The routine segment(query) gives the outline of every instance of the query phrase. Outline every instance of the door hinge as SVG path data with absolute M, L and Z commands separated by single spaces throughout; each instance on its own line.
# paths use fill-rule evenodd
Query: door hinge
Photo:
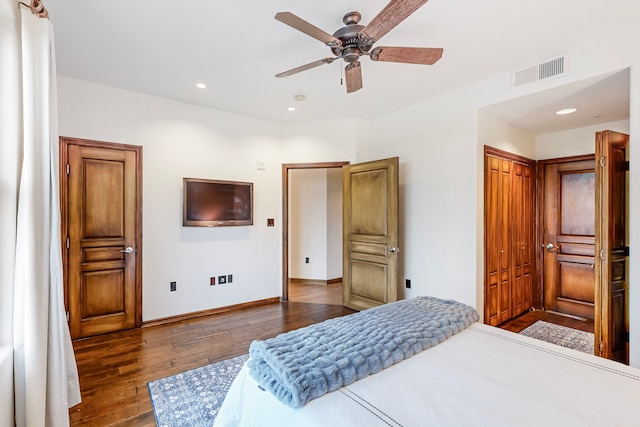
M 69 311 L 66 311 L 66 316 L 67 322 L 70 322 L 70 315 Z
M 66 248 L 69 249 L 70 247 L 70 240 L 67 236 L 66 241 Z
M 70 165 L 68 162 L 66 165 L 66 174 L 69 175 L 70 173 Z
M 601 354 L 604 353 L 604 352 L 606 348 L 606 343 L 604 341 L 600 341 L 599 344 L 599 349 Z
M 606 259 L 605 254 L 605 252 L 602 248 L 600 251 L 600 258 L 601 260 L 605 260 Z
M 601 167 L 604 167 L 606 163 L 605 157 L 603 156 L 601 156 L 599 160 L 599 163 Z

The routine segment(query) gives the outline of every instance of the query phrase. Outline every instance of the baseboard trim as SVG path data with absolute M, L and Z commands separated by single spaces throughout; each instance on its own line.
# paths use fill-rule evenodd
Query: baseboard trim
M 586 321 L 588 320 L 587 318 L 575 315 L 567 314 L 568 313 L 563 313 L 551 310 L 544 310 L 548 313 L 570 318 L 582 321 Z
M 142 327 L 148 327 L 161 325 L 202 317 L 223 313 L 247 309 L 265 305 L 268 305 L 280 302 L 280 297 L 274 297 L 261 300 L 221 307 L 173 316 L 143 322 Z
M 342 281 L 342 277 L 338 277 L 340 278 L 328 279 L 330 280 L 311 279 L 289 278 L 289 282 L 291 283 L 307 285 L 326 285 L 343 282 Z

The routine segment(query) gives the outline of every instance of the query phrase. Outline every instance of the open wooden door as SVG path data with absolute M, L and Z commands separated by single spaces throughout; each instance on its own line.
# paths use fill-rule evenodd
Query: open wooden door
M 595 354 L 607 358 L 628 363 L 628 338 L 627 293 L 628 251 L 626 218 L 627 220 L 627 195 L 628 172 L 627 150 L 629 141 L 628 135 L 611 131 L 596 132 L 596 159 L 598 163 L 596 170 L 596 237 L 595 248 L 596 252 L 595 267 L 596 272 L 595 329 Z
M 396 157 L 366 163 L 343 166 L 343 305 L 354 310 L 360 310 L 398 300 L 398 175 L 399 161 Z

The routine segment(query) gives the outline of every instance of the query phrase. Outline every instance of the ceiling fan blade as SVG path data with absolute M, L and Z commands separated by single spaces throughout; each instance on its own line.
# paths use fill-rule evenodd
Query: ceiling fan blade
M 280 12 L 275 15 L 275 19 L 316 39 L 331 47 L 337 47 L 341 46 L 342 42 L 332 35 L 327 33 L 295 15 L 289 12 Z
M 345 68 L 346 85 L 347 89 L 347 93 L 351 93 L 356 91 L 362 88 L 362 74 L 359 60 L 348 64 Z
M 361 32 L 361 36 L 364 35 L 364 38 L 371 42 L 377 41 L 429 0 L 391 0 L 385 7 Z
M 298 67 L 275 75 L 279 78 L 287 77 L 312 68 L 325 64 L 329 64 L 333 62 L 336 58 L 324 58 Z
M 401 47 L 375 47 L 370 54 L 370 58 L 374 61 L 394 62 L 415 64 L 432 65 L 442 57 L 443 52 L 443 48 L 423 48 Z

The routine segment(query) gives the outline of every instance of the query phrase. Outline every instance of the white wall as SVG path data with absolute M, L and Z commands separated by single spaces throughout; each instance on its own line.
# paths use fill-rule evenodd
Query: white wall
M 329 168 L 327 172 L 327 256 L 326 276 L 327 280 L 342 278 L 342 271 L 343 261 L 342 256 L 343 252 L 342 225 L 342 168 Z
M 536 141 L 535 136 L 529 132 L 512 125 L 484 110 L 480 109 L 477 116 L 478 125 L 477 130 L 478 146 L 483 147 L 486 145 L 531 159 L 535 159 L 536 151 Z M 484 168 L 484 162 L 480 167 Z
M 289 235 L 289 278 L 305 279 L 326 280 L 327 254 L 327 173 L 326 169 L 298 169 L 289 171 L 289 222 L 290 226 Z M 304 262 L 308 256 L 309 263 Z
M 640 29 L 622 28 L 603 33 L 599 43 L 570 48 L 571 71 L 569 76 L 538 83 L 517 91 L 511 91 L 509 70 L 490 79 L 416 105 L 375 119 L 375 132 L 368 133 L 368 141 L 358 141 L 358 162 L 396 155 L 400 157 L 401 215 L 402 246 L 401 261 L 404 278 L 412 278 L 412 289 L 405 289 L 405 296 L 428 294 L 446 298 L 454 298 L 483 310 L 483 264 L 482 260 L 483 224 L 483 145 L 488 140 L 481 131 L 489 126 L 498 132 L 503 125 L 482 114 L 482 107 L 583 79 L 630 67 L 631 92 L 629 132 L 631 136 L 630 165 L 640 164 L 640 142 L 635 141 L 640 133 L 640 95 L 638 91 L 640 80 L 640 53 L 629 41 L 640 37 Z M 640 367 L 640 256 L 640 252 L 631 249 L 630 273 L 631 363 Z M 630 175 L 630 239 L 632 248 L 640 241 L 640 175 L 632 165 Z M 548 143 L 546 138 L 541 138 L 539 153 L 531 147 L 516 147 L 520 154 L 536 158 Z M 514 131 L 506 125 L 501 131 Z M 497 147 L 506 149 L 508 144 Z
M 281 296 L 281 201 L 281 164 L 288 162 L 353 160 L 355 151 L 353 137 L 337 131 L 344 125 L 344 121 L 303 124 L 285 129 L 283 125 L 68 78 L 59 77 L 59 112 L 60 134 L 64 136 L 139 145 L 143 147 L 143 321 L 273 297 Z M 183 227 L 181 217 L 181 177 L 222 179 L 254 182 L 254 225 L 247 227 L 219 227 L 213 228 Z M 233 284 L 209 286 L 210 275 L 234 274 Z M 177 281 L 177 292 L 169 292 L 169 281 Z M 275 218 L 275 227 L 266 227 L 266 218 Z M 265 170 L 257 170 L 257 160 L 264 160 Z
M 460 91 L 376 119 L 376 132 L 372 132 L 364 154 L 358 153 L 358 162 L 395 156 L 399 156 L 400 166 L 400 229 L 399 254 L 400 270 L 404 273 L 399 282 L 404 283 L 404 278 L 412 279 L 412 289 L 404 289 L 404 296 L 431 295 L 443 298 L 452 298 L 476 306 L 476 300 L 476 189 L 476 137 L 475 108 L 468 98 L 474 98 Z
M 319 280 L 329 280 L 342 277 L 342 176 L 340 168 L 320 169 L 293 169 L 289 171 L 289 278 Z M 304 262 L 308 256 L 309 263 Z
M 629 134 L 629 120 L 622 121 L 606 122 L 596 126 L 591 126 L 559 132 L 537 135 L 535 143 L 536 160 L 548 159 L 595 153 L 595 132 L 606 130 L 611 130 Z

